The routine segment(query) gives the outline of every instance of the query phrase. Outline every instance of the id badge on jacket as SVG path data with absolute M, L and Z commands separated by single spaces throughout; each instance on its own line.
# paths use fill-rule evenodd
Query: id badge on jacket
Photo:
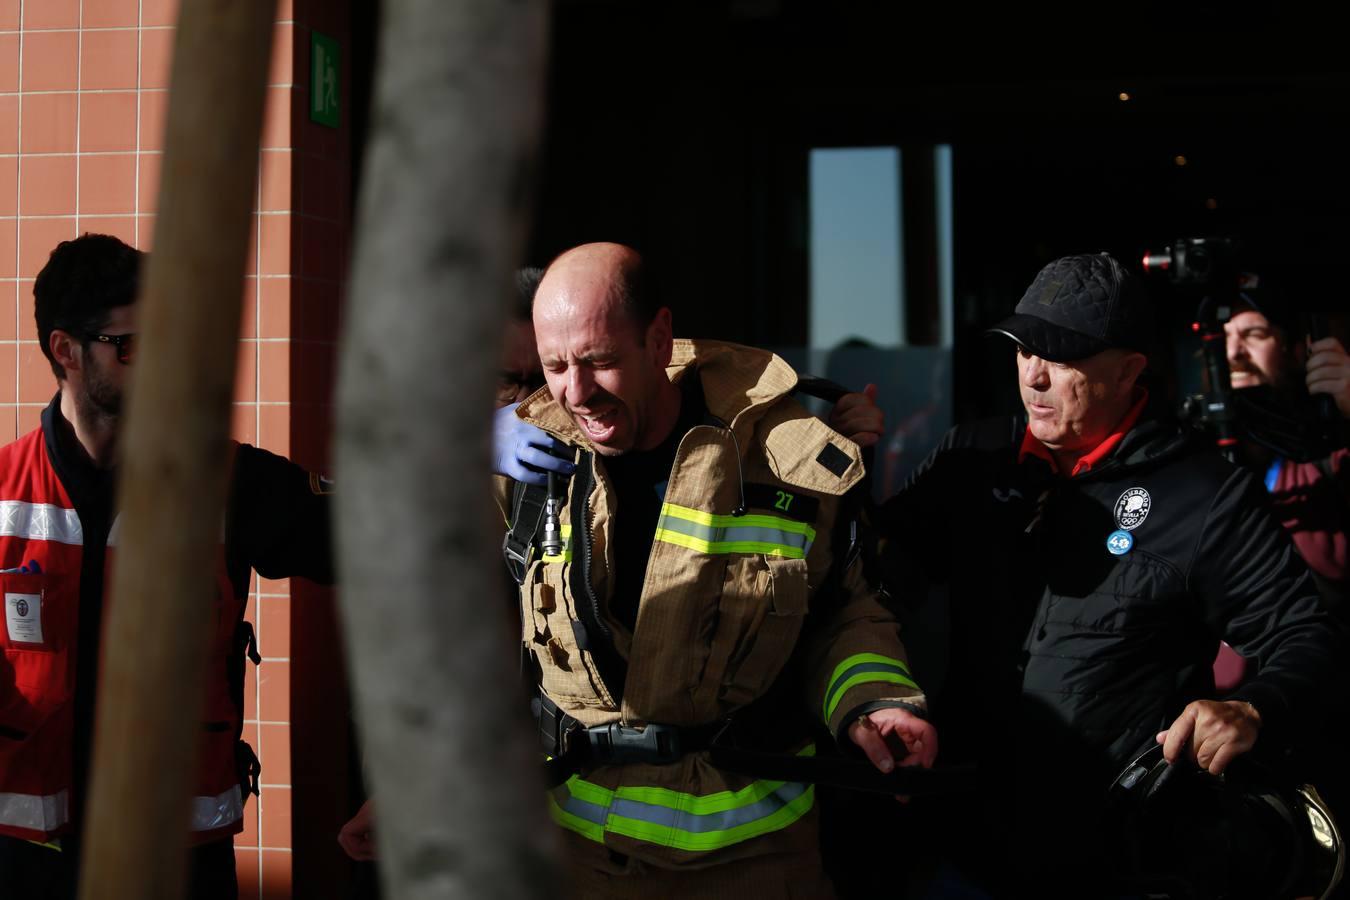
M 5 618 L 5 635 L 7 644 L 14 649 L 49 649 L 50 635 L 44 625 L 45 575 L 23 571 L 6 570 L 0 573 L 0 582 L 3 586 Z

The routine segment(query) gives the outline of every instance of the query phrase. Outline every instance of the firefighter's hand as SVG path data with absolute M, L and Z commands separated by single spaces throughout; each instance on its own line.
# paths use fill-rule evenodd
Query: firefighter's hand
M 880 771 L 887 773 L 893 771 L 896 765 L 931 768 L 938 752 L 937 731 L 931 723 L 906 709 L 898 708 L 882 708 L 862 716 L 849 727 L 847 735 Z
M 1310 394 L 1329 394 L 1344 417 L 1350 418 L 1350 356 L 1335 337 L 1327 337 L 1309 345 L 1309 355 L 1306 365 L 1306 383 Z
M 1257 739 L 1261 724 L 1260 714 L 1251 704 L 1243 701 L 1222 701 L 1203 700 L 1190 703 L 1168 729 L 1157 734 L 1156 739 L 1163 747 L 1164 756 L 1169 764 L 1177 762 L 1183 752 L 1200 767 L 1215 775 L 1221 774 L 1235 757 L 1252 749 Z
M 547 485 L 547 472 L 551 471 L 568 477 L 575 467 L 571 460 L 552 455 L 551 451 L 567 452 L 565 446 L 547 433 L 517 417 L 514 412 L 519 404 L 511 404 L 497 410 L 494 414 L 492 463 L 494 472 L 526 484 L 541 486 Z
M 374 832 L 374 814 L 371 801 L 367 799 L 350 821 L 345 824 L 340 831 L 337 838 L 339 844 L 349 857 L 357 861 L 371 861 L 376 858 Z
M 885 433 L 885 414 L 875 403 L 878 390 L 876 384 L 867 384 L 862 393 L 847 393 L 833 406 L 827 423 L 836 431 L 852 440 L 861 447 L 876 445 Z

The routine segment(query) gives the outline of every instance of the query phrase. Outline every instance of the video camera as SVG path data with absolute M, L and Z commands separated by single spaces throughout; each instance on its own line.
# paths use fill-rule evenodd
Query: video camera
M 1146 251 L 1143 260 L 1143 267 L 1146 274 L 1165 273 L 1173 285 L 1191 285 L 1211 288 L 1224 284 L 1230 275 L 1236 277 L 1237 269 L 1235 262 L 1236 242 L 1229 237 L 1202 237 L 1179 239 L 1158 252 Z
M 1284 457 L 1300 462 L 1321 459 L 1345 443 L 1345 424 L 1328 397 L 1313 398 L 1301 389 L 1292 396 L 1277 396 L 1272 386 L 1260 386 L 1233 391 L 1227 357 L 1225 325 L 1243 305 L 1257 306 L 1243 293 L 1253 291 L 1259 282 L 1253 274 L 1241 271 L 1238 261 L 1241 246 L 1231 237 L 1208 236 L 1178 239 L 1157 252 L 1146 250 L 1142 262 L 1145 275 L 1165 278 L 1180 293 L 1199 293 L 1200 297 L 1191 329 L 1201 341 L 1206 377 L 1204 392 L 1184 398 L 1180 413 L 1184 421 L 1213 433 L 1217 447 L 1230 458 L 1243 440 L 1254 442 Z M 1314 341 L 1327 333 L 1321 317 L 1309 316 L 1305 331 Z M 1290 341 L 1303 339 L 1300 333 L 1287 334 Z

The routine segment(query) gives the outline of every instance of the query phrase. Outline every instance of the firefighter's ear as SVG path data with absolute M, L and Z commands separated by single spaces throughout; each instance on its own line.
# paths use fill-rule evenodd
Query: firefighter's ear
M 647 329 L 645 337 L 646 345 L 653 355 L 653 361 L 656 368 L 663 370 L 670 364 L 673 354 L 673 334 L 671 310 L 667 307 L 662 307 L 653 318 Z

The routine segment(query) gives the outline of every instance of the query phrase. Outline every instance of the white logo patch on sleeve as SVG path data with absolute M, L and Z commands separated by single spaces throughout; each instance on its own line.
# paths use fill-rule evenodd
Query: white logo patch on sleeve
M 1115 521 L 1120 528 L 1129 531 L 1138 527 L 1147 517 L 1151 508 L 1151 499 L 1149 493 L 1143 487 L 1132 487 L 1124 492 L 1116 502 L 1114 508 Z
M 41 615 L 41 595 L 33 593 L 19 593 L 5 592 L 5 607 L 8 638 L 11 643 L 43 643 Z

